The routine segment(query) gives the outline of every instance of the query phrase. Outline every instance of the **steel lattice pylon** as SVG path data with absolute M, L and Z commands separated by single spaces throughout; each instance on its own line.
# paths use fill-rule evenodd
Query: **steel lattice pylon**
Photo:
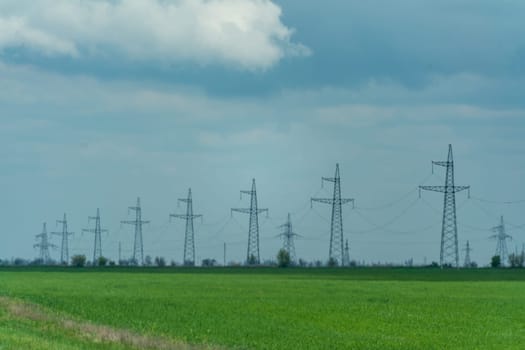
M 69 241 L 68 237 L 74 233 L 72 232 L 68 232 L 68 226 L 67 222 L 66 213 L 64 213 L 63 218 L 63 220 L 57 220 L 56 223 L 58 224 L 62 224 L 62 231 L 60 232 L 53 232 L 50 234 L 61 236 L 61 258 L 60 262 L 67 265 L 69 262 L 69 250 L 68 245 Z
M 122 224 L 127 224 L 134 225 L 135 229 L 134 242 L 133 258 L 133 262 L 137 264 L 143 265 L 144 261 L 143 243 L 142 232 L 142 225 L 151 222 L 142 220 L 142 216 L 141 207 L 140 197 L 137 198 L 137 205 L 133 207 L 128 207 L 128 211 L 130 210 L 135 211 L 135 220 L 129 220 L 121 221 Z
M 88 224 L 91 220 L 95 220 L 95 229 L 84 229 L 81 231 L 89 233 L 94 233 L 94 242 L 93 261 L 93 265 L 96 265 L 100 257 L 103 257 L 102 253 L 101 234 L 103 232 L 108 232 L 108 230 L 101 228 L 100 215 L 100 211 L 98 207 L 97 209 L 96 216 L 88 216 Z M 120 261 L 120 256 L 119 259 Z
M 472 250 L 472 248 L 471 248 L 468 240 L 467 239 L 466 246 L 463 250 L 465 251 L 464 267 L 468 268 L 471 267 L 472 267 L 472 262 L 470 257 L 470 253 Z
M 346 240 L 345 245 L 343 258 L 342 265 L 347 267 L 350 266 L 350 260 L 349 249 L 348 240 Z
M 237 212 L 245 213 L 250 215 L 249 220 L 248 244 L 247 251 L 247 258 L 246 263 L 249 265 L 256 265 L 260 263 L 259 238 L 259 233 L 258 214 L 265 212 L 268 214 L 268 209 L 258 209 L 256 186 L 255 179 L 252 179 L 252 189 L 249 191 L 241 191 L 241 198 L 243 194 L 249 194 L 251 199 L 250 204 L 251 202 L 250 208 L 232 208 L 230 213 Z
M 506 242 L 507 238 L 508 239 L 512 240 L 512 237 L 506 233 L 503 216 L 501 216 L 499 225 L 492 228 L 492 231 L 497 233 L 489 238 L 497 239 L 497 243 L 495 255 L 499 256 L 501 265 L 505 266 L 507 261 L 508 253 Z
M 284 228 L 284 232 L 278 235 L 283 238 L 283 249 L 288 252 L 290 258 L 290 262 L 295 265 L 296 261 L 296 254 L 295 250 L 294 237 L 299 235 L 293 232 L 291 219 L 291 215 L 288 212 L 287 221 L 285 224 L 279 226 L 279 228 Z
M 444 199 L 442 225 L 440 256 L 440 266 L 451 265 L 455 267 L 459 267 L 458 236 L 456 214 L 456 206 L 455 193 L 465 190 L 470 189 L 470 186 L 455 186 L 454 181 L 454 166 L 452 149 L 452 145 L 449 144 L 448 155 L 447 161 L 432 161 L 432 165 L 442 166 L 446 168 L 445 186 L 419 186 L 420 189 L 444 193 Z
M 185 239 L 183 263 L 188 266 L 195 266 L 195 249 L 194 226 L 193 218 L 203 217 L 199 214 L 193 214 L 192 192 L 190 187 L 188 193 L 188 197 L 183 199 L 179 199 L 180 202 L 184 202 L 187 206 L 185 215 L 174 214 L 170 214 L 170 217 L 178 218 L 186 220 L 185 233 Z
M 35 236 L 38 239 L 40 239 L 40 242 L 34 245 L 35 248 L 39 248 L 39 256 L 41 260 L 44 265 L 49 263 L 51 259 L 50 257 L 49 248 L 56 248 L 57 246 L 49 242 L 49 236 L 47 232 L 46 223 L 43 223 L 43 228 L 41 233 Z
M 311 202 L 318 202 L 332 205 L 331 224 L 329 258 L 337 264 L 342 264 L 344 259 L 343 238 L 343 230 L 342 205 L 350 202 L 354 203 L 354 199 L 345 198 L 341 198 L 341 185 L 339 169 L 339 164 L 336 164 L 335 176 L 331 178 L 322 177 L 322 181 L 334 182 L 333 198 L 311 198 Z

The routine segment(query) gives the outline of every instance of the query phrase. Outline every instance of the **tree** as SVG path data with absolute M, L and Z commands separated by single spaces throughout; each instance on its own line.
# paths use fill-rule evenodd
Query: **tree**
M 216 265 L 216 261 L 215 259 L 211 259 L 207 258 L 209 259 L 203 259 L 202 262 L 202 266 L 205 267 L 212 267 Z
M 97 260 L 95 264 L 93 265 L 104 267 L 102 266 L 106 266 L 108 262 L 108 259 L 106 257 L 100 256 Z
M 501 267 L 501 259 L 499 255 L 496 255 L 491 258 L 491 267 L 493 268 L 497 268 Z
M 523 267 L 525 262 L 525 254 L 522 252 L 521 254 L 513 253 L 508 256 L 509 263 L 512 268 L 514 268 Z
M 249 265 L 255 265 L 257 264 L 257 260 L 255 256 L 255 255 L 251 254 L 247 261 L 248 266 Z
M 162 257 L 157 257 L 159 256 L 155 257 L 155 265 L 159 267 L 164 267 L 166 266 L 166 262 L 164 258 Z
M 338 266 L 338 260 L 332 257 L 328 260 L 327 265 L 329 267 L 334 267 Z
M 84 267 L 86 263 L 86 256 L 84 255 L 73 255 L 71 258 L 71 262 L 73 266 L 78 267 Z
M 282 268 L 290 266 L 291 262 L 290 256 L 289 252 L 284 249 L 280 249 L 278 252 L 277 257 L 278 267 L 280 267 Z
M 147 255 L 144 260 L 144 265 L 146 266 L 150 266 L 154 263 L 152 263 L 152 259 L 151 256 Z

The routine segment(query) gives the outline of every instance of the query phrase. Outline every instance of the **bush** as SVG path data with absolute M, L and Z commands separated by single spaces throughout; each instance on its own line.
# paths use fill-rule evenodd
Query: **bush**
M 84 255 L 75 255 L 71 257 L 71 262 L 73 266 L 78 267 L 84 267 L 86 263 L 86 256 Z
M 280 249 L 278 252 L 277 257 L 277 261 L 278 267 L 280 267 L 282 268 L 290 266 L 291 262 L 290 256 L 289 252 L 284 249 Z

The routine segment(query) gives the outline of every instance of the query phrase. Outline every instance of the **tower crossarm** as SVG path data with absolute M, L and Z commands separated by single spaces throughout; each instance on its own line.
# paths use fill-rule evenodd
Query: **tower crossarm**
M 195 214 L 191 215 L 181 214 L 170 214 L 170 218 L 173 217 L 173 218 L 188 219 L 197 218 L 202 217 L 202 214 Z
M 231 212 L 238 212 L 248 214 L 252 213 L 252 210 L 249 208 L 231 208 Z M 256 210 L 256 212 L 259 214 L 264 212 L 268 213 L 269 211 L 269 209 L 265 208 L 260 208 Z M 255 210 L 253 211 L 255 212 Z
M 38 243 L 33 245 L 34 248 L 45 247 L 50 247 L 54 249 L 58 248 L 58 246 L 54 244 L 50 243 L 42 244 L 43 243 Z
M 96 233 L 97 231 L 97 229 L 82 229 L 82 232 L 85 233 Z M 100 229 L 99 231 L 102 233 L 106 233 L 110 231 L 106 229 Z
M 465 190 L 470 190 L 470 186 L 419 186 L 420 191 L 421 190 L 425 190 L 439 192 L 443 193 L 448 192 L 452 192 L 456 193 Z
M 124 220 L 120 222 L 122 223 L 120 224 L 130 224 L 135 225 L 136 223 L 149 224 L 150 222 L 148 219 L 147 221 L 141 220 L 139 221 L 135 220 Z
M 330 177 L 322 177 L 322 181 L 335 182 L 336 180 L 336 178 Z
M 337 202 L 338 201 L 332 198 L 311 198 L 311 204 L 314 202 L 318 202 L 331 205 Z M 354 199 L 346 198 L 342 198 L 339 200 L 340 204 L 346 204 L 351 202 L 354 203 L 355 201 Z
M 453 162 L 445 161 L 432 161 L 432 164 L 435 165 L 446 167 L 450 165 L 453 165 Z
M 50 234 L 54 235 L 61 236 L 65 234 L 68 235 L 72 235 L 75 233 L 73 232 L 50 232 Z

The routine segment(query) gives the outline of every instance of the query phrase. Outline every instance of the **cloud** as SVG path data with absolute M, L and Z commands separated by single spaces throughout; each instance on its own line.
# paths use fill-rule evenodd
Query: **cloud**
M 262 70 L 270 68 L 286 56 L 308 55 L 310 51 L 304 45 L 292 42 L 293 30 L 281 22 L 282 9 L 269 0 L 181 0 L 175 1 L 157 0 L 101 1 L 36 0 L 31 3 L 10 0 L 0 3 L 0 52 L 9 49 L 25 49 L 47 56 L 58 56 L 114 59 L 115 57 L 133 61 L 152 61 L 167 64 L 182 62 L 192 62 L 204 65 L 213 64 L 224 64 L 250 70 Z

